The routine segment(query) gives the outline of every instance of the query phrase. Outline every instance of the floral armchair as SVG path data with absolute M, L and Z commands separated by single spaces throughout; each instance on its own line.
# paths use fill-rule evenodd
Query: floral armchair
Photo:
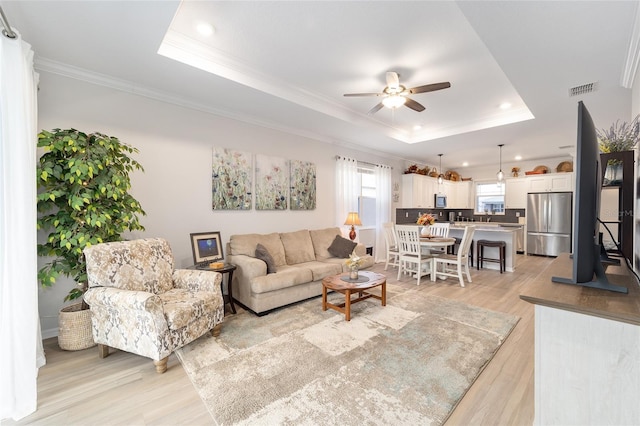
M 218 336 L 224 316 L 224 304 L 220 286 L 221 274 L 215 272 L 183 269 L 174 270 L 173 257 L 167 240 L 157 238 L 99 244 L 84 249 L 89 287 L 84 297 L 91 309 L 93 338 L 98 345 L 101 358 L 107 357 L 110 347 L 152 358 L 158 373 L 166 372 L 168 356 L 175 350 L 189 343 L 210 330 L 214 336 Z

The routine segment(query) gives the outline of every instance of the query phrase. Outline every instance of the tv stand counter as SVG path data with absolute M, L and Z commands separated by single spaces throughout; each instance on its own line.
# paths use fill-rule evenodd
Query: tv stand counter
M 640 326 L 640 288 L 623 260 L 619 266 L 613 265 L 606 269 L 606 276 L 612 284 L 623 286 L 628 289 L 628 295 L 604 290 L 590 288 L 576 285 L 555 283 L 550 280 L 552 276 L 565 276 L 570 277 L 572 273 L 572 260 L 566 252 L 556 258 L 547 269 L 542 272 L 534 282 L 525 289 L 520 298 L 528 302 L 538 305 L 545 306 L 632 324 Z
M 625 294 L 568 284 L 553 283 L 551 276 L 570 276 L 572 271 L 572 260 L 568 254 L 561 254 L 537 278 L 527 285 L 520 297 L 524 300 L 535 304 L 534 425 L 565 425 L 569 424 L 596 425 L 640 424 L 640 405 L 637 400 L 640 387 L 640 296 L 640 288 L 626 265 L 608 267 L 607 276 L 612 284 L 627 286 L 629 293 Z

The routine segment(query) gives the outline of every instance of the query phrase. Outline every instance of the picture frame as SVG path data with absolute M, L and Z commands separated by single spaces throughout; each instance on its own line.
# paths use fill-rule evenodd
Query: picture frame
M 190 234 L 194 263 L 197 264 L 208 262 L 223 261 L 224 257 L 221 237 L 219 231 L 211 231 L 213 232 L 192 233 Z

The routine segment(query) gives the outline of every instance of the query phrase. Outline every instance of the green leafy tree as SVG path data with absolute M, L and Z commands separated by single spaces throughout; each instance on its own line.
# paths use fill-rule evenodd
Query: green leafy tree
M 119 241 L 124 231 L 145 230 L 139 221 L 139 216 L 145 215 L 140 203 L 130 195 L 130 173 L 137 169 L 143 171 L 142 165 L 128 156 L 139 151 L 113 137 L 98 133 L 86 134 L 74 129 L 65 130 L 56 129 L 42 132 L 38 134 L 38 146 L 46 151 L 40 158 L 37 170 L 38 194 L 38 228 L 49 232 L 45 243 L 38 245 L 38 255 L 54 257 L 52 261 L 43 266 L 38 273 L 39 283 L 45 287 L 52 286 L 60 275 L 65 275 L 75 280 L 78 285 L 65 297 L 65 301 L 80 298 L 87 287 L 86 265 L 83 251 L 85 247 L 105 242 Z

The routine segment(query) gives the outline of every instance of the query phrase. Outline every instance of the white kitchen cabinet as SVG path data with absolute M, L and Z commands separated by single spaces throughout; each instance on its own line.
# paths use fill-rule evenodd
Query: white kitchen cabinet
M 416 174 L 406 174 L 402 176 L 402 204 L 404 208 L 434 208 L 434 195 L 438 190 L 437 186 L 438 186 L 436 179 L 422 175 Z
M 437 186 L 436 189 L 436 193 L 444 193 L 447 198 L 447 208 L 458 208 L 455 206 L 456 200 L 457 188 L 455 183 L 450 181 L 445 181 L 441 184 L 437 184 L 437 178 L 436 181 Z
M 528 179 L 526 178 L 509 178 L 505 180 L 505 207 L 509 209 L 523 209 L 527 207 Z
M 471 181 L 462 181 L 458 182 L 452 183 L 455 188 L 452 208 L 459 209 L 467 209 L 474 208 L 473 201 L 472 191 L 473 185 Z
M 527 192 L 556 192 L 573 191 L 574 183 L 573 185 L 574 173 L 570 172 L 571 173 L 559 173 L 536 175 L 528 176 L 526 179 L 528 184 L 527 187 Z
M 471 181 L 455 182 L 445 180 L 442 184 L 438 184 L 437 179 L 419 174 L 406 174 L 402 176 L 402 204 L 403 208 L 435 208 L 434 194 L 445 194 L 447 197 L 447 208 L 452 209 L 466 209 L 473 208 L 473 200 L 472 191 L 473 185 Z

